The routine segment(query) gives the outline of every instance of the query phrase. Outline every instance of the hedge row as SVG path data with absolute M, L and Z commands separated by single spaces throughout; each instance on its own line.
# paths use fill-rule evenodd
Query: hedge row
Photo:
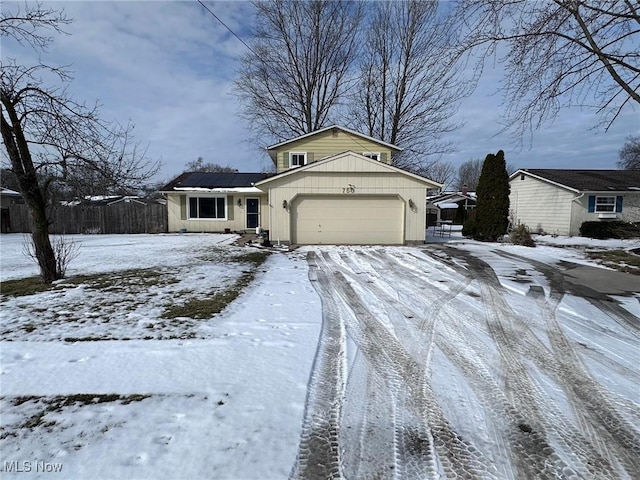
M 587 237 L 597 239 L 619 239 L 636 238 L 640 237 L 640 223 L 631 223 L 619 221 L 589 221 L 583 223 L 580 228 L 580 235 L 583 237 Z

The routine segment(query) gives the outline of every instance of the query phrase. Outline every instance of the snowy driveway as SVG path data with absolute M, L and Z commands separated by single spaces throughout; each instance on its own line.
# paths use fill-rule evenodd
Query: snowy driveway
M 639 329 L 637 298 L 585 298 L 565 292 L 565 278 L 557 266 L 498 250 L 470 245 L 459 248 L 330 248 L 308 251 L 309 277 L 322 301 L 323 324 L 311 378 L 294 478 L 485 478 L 508 479 L 535 478 L 640 478 L 640 431 L 638 353 Z
M 499 478 L 640 478 L 639 341 L 640 293 L 604 297 L 575 282 L 561 261 L 594 266 L 575 250 L 541 246 L 533 248 L 450 240 L 449 246 L 399 247 L 307 247 L 290 253 L 270 255 L 249 287 L 220 314 L 200 320 L 184 317 L 169 323 L 160 316 L 166 303 L 223 288 L 248 266 L 220 259 L 243 248 L 232 245 L 234 235 L 76 235 L 83 249 L 70 270 L 71 275 L 104 273 L 118 280 L 118 270 L 138 268 L 171 281 L 98 289 L 89 284 L 76 284 L 31 295 L 3 298 L 0 313 L 0 441 L 2 478 L 53 478 L 44 466 L 62 467 L 62 478 L 101 479 L 117 478 L 266 480 L 288 478 Z M 2 280 L 34 275 L 35 269 L 21 253 L 22 236 L 4 235 L 0 244 Z

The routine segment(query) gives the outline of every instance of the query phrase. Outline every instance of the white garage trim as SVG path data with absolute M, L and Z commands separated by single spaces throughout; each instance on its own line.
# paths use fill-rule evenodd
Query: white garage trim
M 301 194 L 292 199 L 290 211 L 290 229 L 292 243 L 303 244 L 382 244 L 399 245 L 404 244 L 405 236 L 404 228 L 405 222 L 405 202 L 397 195 L 361 195 Z

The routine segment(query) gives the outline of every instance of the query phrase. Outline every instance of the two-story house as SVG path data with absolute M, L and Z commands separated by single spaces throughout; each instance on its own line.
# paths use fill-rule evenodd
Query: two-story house
M 163 188 L 168 197 L 169 231 L 195 231 L 199 232 L 242 231 L 260 226 L 270 231 L 270 240 L 296 244 L 401 244 L 425 241 L 425 201 L 427 188 L 439 188 L 441 184 L 390 165 L 393 157 L 402 149 L 340 126 L 330 126 L 296 138 L 270 146 L 267 150 L 276 167 L 276 174 L 221 174 L 185 173 Z

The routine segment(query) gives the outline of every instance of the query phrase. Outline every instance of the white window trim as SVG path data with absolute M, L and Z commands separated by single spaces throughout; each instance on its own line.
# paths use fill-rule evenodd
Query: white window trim
M 289 152 L 289 168 L 297 168 L 301 166 L 307 165 L 307 160 L 308 160 L 307 156 L 307 152 L 297 152 L 293 151 L 295 152 Z M 304 157 L 304 164 L 302 165 L 293 165 L 293 156 L 296 155 L 303 155 Z
M 363 152 L 363 156 L 370 158 L 377 161 L 381 161 L 381 152 Z M 371 158 L 374 154 L 377 158 Z
M 600 195 L 601 196 L 595 196 L 594 213 L 616 213 L 616 200 L 617 202 L 616 196 L 608 196 Z M 611 199 L 614 201 L 611 203 L 598 203 L 598 199 L 606 199 Z M 605 208 L 602 207 L 607 207 Z
M 228 221 L 228 199 L 226 195 L 199 194 L 197 195 L 187 195 L 187 220 L 198 221 L 208 221 L 221 222 Z M 205 218 L 195 217 L 191 216 L 191 198 L 224 198 L 224 218 Z

